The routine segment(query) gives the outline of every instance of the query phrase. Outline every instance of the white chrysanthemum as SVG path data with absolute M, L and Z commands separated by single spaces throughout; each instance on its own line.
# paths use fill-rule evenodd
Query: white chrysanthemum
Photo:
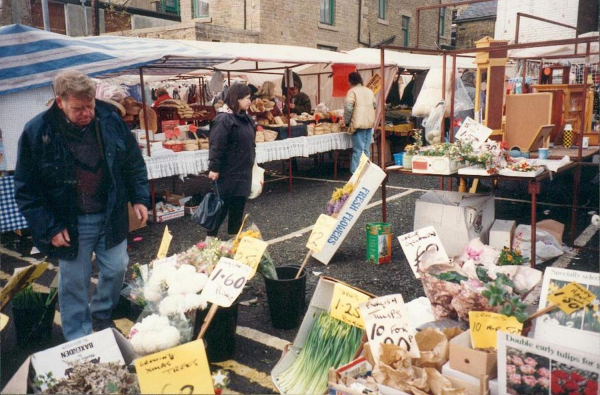
M 162 316 L 171 316 L 185 313 L 192 310 L 199 309 L 197 308 L 203 309 L 207 307 L 207 301 L 200 294 L 177 294 L 173 295 L 169 295 L 162 300 L 159 305 L 159 311 Z
M 180 266 L 178 270 L 170 275 L 167 279 L 168 291 L 168 295 L 183 294 L 197 294 L 202 290 L 209 277 L 203 273 L 197 273 L 194 266 L 185 264 Z
M 130 332 L 130 341 L 136 353 L 143 355 L 150 354 L 174 347 L 179 344 L 180 338 L 180 333 L 176 328 L 170 325 L 167 317 L 162 317 L 156 314 L 152 314 L 133 326 Z

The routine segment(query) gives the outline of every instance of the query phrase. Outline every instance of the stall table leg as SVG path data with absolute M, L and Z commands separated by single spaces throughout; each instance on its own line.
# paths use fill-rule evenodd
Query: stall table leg
M 530 181 L 528 185 L 528 191 L 531 196 L 531 202 L 532 206 L 531 213 L 531 257 L 530 264 L 532 268 L 535 268 L 536 260 L 536 227 L 537 218 L 536 220 L 537 200 L 537 194 L 539 194 L 541 189 L 541 184 L 537 181 Z
M 338 165 L 338 150 L 335 150 L 333 154 L 334 164 L 334 179 L 337 179 Z

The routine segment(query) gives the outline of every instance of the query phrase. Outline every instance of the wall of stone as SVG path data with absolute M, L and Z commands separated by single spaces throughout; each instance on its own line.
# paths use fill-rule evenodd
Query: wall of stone
M 489 19 L 487 20 L 465 22 L 457 25 L 457 34 L 456 47 L 457 49 L 472 48 L 475 46 L 474 42 L 486 36 L 494 37 L 495 19 Z
M 294 3 L 284 0 L 261 1 L 261 43 L 284 44 L 314 47 L 321 45 L 337 48 L 339 50 L 348 50 L 363 46 L 359 42 L 358 27 L 359 1 L 337 0 L 333 25 L 320 24 L 320 2 L 311 0 L 302 0 Z M 395 35 L 396 37 L 392 44 L 403 45 L 403 36 L 401 25 L 403 15 L 410 17 L 409 40 L 411 46 L 416 45 L 416 7 L 439 3 L 434 0 L 416 0 L 388 1 L 385 21 L 378 18 L 378 0 L 362 0 L 362 16 L 360 42 L 376 44 Z M 424 48 L 434 48 L 436 44 L 437 29 L 439 18 L 439 10 L 430 10 L 421 12 L 420 46 Z M 445 26 L 445 34 L 440 40 L 440 44 L 449 44 L 451 32 L 451 12 L 447 12 Z M 291 21 L 285 24 L 277 23 L 281 20 Z

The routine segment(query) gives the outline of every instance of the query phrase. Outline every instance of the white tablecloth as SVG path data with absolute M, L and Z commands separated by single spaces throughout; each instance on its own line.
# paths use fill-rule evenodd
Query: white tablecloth
M 257 163 L 261 163 L 278 160 L 283 160 L 295 157 L 306 157 L 316 153 L 353 148 L 351 135 L 343 132 L 323 135 L 300 137 L 256 144 L 256 157 Z M 149 179 L 154 179 L 173 176 L 197 175 L 208 170 L 208 150 L 175 152 L 166 149 L 153 152 L 151 157 L 144 155 Z

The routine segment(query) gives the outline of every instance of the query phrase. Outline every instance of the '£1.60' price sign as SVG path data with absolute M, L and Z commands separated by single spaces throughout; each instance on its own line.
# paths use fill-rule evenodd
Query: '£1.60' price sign
M 222 307 L 230 307 L 241 293 L 246 282 L 252 271 L 251 267 L 231 259 L 227 258 L 221 258 L 211 274 L 202 292 L 202 296 L 212 303 Z
M 567 314 L 570 314 L 584 307 L 595 300 L 596 296 L 594 294 L 578 283 L 572 282 L 552 294 L 548 296 L 548 300 L 559 307 L 563 311 Z
M 260 261 L 268 245 L 265 241 L 247 236 L 241 240 L 234 257 L 234 260 L 249 266 L 252 270 L 249 279 L 251 279 L 255 274 Z
M 343 284 L 337 283 L 334 286 L 333 296 L 331 300 L 330 309 L 330 315 L 333 317 L 346 323 L 357 327 L 361 329 L 365 328 L 363 319 L 360 312 L 360 304 L 369 300 L 370 296 L 349 287 Z

